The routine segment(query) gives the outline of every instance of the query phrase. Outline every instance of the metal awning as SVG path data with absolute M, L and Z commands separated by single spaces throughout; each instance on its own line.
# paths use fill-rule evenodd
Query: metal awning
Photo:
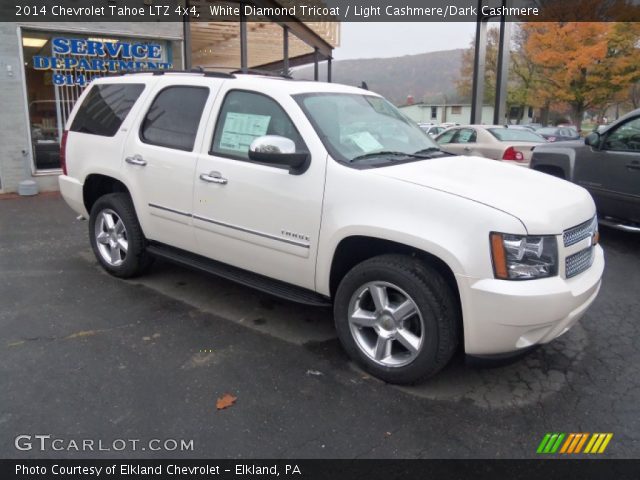
M 191 22 L 189 26 L 191 65 L 214 69 L 241 69 L 243 46 L 246 48 L 246 62 L 248 68 L 255 68 L 267 65 L 284 65 L 285 55 L 292 61 L 290 65 L 299 64 L 299 60 L 314 61 L 317 55 L 320 60 L 330 58 L 333 48 L 339 45 L 339 22 L 303 22 L 296 18 L 288 17 L 277 22 L 267 18 L 256 19 L 251 17 L 245 23 L 247 44 L 243 45 L 243 25 L 237 18 L 221 19 L 226 21 L 206 22 Z M 210 5 L 216 4 L 237 6 L 238 2 L 226 1 L 190 0 L 189 4 L 208 9 Z M 258 6 L 288 6 L 289 0 L 281 0 L 277 3 L 272 0 L 254 0 L 252 3 Z

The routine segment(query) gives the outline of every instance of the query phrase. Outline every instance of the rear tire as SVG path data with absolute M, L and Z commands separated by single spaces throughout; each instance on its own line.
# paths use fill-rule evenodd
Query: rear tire
M 371 374 L 389 383 L 406 384 L 417 383 L 437 373 L 450 361 L 458 346 L 460 318 L 458 303 L 454 293 L 441 275 L 435 269 L 415 258 L 395 254 L 375 257 L 361 263 L 348 272 L 338 287 L 334 304 L 334 317 L 339 338 L 344 348 L 354 361 Z
M 130 278 L 141 274 L 152 264 L 152 257 L 146 252 L 146 241 L 136 215 L 130 196 L 125 193 L 111 193 L 101 197 L 96 201 L 91 210 L 89 222 L 89 235 L 92 248 L 99 262 L 108 273 L 121 278 Z

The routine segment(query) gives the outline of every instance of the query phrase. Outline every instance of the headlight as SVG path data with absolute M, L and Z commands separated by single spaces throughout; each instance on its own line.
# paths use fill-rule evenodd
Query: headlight
M 549 277 L 557 275 L 558 252 L 556 236 L 528 236 L 497 233 L 491 233 L 490 238 L 494 274 L 496 278 L 508 280 L 523 280 Z

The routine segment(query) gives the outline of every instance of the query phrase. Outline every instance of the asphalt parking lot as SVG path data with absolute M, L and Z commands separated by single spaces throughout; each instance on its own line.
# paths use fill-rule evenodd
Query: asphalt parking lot
M 42 195 L 33 198 L 0 200 L 0 456 L 6 458 L 46 457 L 73 458 L 91 457 L 328 458 L 532 458 L 545 432 L 612 432 L 614 436 L 604 456 L 640 458 L 640 236 L 607 229 L 601 230 L 607 265 L 602 292 L 581 322 L 564 336 L 514 364 L 491 369 L 466 366 L 460 357 L 436 378 L 418 387 L 394 387 L 369 377 L 351 365 L 335 338 L 330 311 L 300 306 L 164 262 L 157 262 L 148 276 L 127 282 L 110 277 L 98 267 L 89 246 L 86 222 L 79 222 L 58 195 Z M 193 439 L 193 451 L 154 452 L 148 449 L 96 452 L 16 450 L 13 439 L 20 434 L 46 434 L 65 439 L 102 439 L 107 445 L 115 439 Z M 215 400 L 227 392 L 238 398 L 233 407 L 217 411 Z

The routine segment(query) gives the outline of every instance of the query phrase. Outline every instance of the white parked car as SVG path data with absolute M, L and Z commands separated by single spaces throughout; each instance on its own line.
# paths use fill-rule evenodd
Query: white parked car
M 422 130 L 433 138 L 435 138 L 437 135 L 446 130 L 446 127 L 440 126 L 441 125 L 427 124 L 418 124 L 418 125 Z
M 244 75 L 166 73 L 134 74 L 95 80 L 79 99 L 67 123 L 62 144 L 61 192 L 70 207 L 89 220 L 89 240 L 100 264 L 113 276 L 129 277 L 143 273 L 157 255 L 294 301 L 317 305 L 333 305 L 336 328 L 345 350 L 364 368 L 388 382 L 413 383 L 442 370 L 460 346 L 471 356 L 508 355 L 553 340 L 573 326 L 597 296 L 604 267 L 593 201 L 585 189 L 539 172 L 515 168 L 483 158 L 455 156 L 442 152 L 433 141 L 385 99 L 369 91 L 341 85 Z

